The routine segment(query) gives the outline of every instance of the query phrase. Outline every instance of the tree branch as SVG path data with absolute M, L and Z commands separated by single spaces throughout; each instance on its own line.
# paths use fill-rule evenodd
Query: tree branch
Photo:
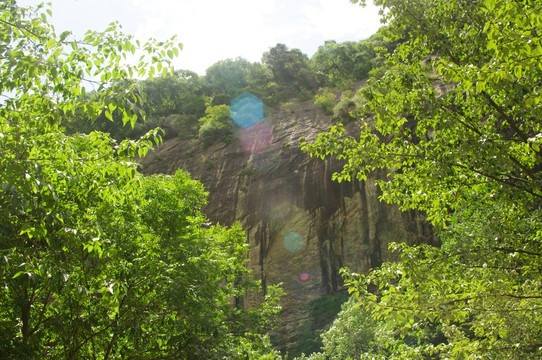
M 534 149 L 532 145 L 529 141 L 528 137 L 519 127 L 519 126 L 513 117 L 507 114 L 502 107 L 495 103 L 495 102 L 487 92 L 483 91 L 482 93 L 483 95 L 491 106 L 507 121 L 510 126 L 516 133 L 524 143 L 528 144 L 532 151 L 534 151 L 538 156 L 542 158 L 542 151 Z

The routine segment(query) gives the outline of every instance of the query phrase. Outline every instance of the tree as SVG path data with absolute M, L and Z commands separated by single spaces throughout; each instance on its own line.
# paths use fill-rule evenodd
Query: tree
M 179 49 L 173 42 L 136 44 L 113 23 L 104 33 L 88 32 L 83 41 L 71 40 L 68 32 L 57 36 L 47 21 L 48 10 L 19 8 L 13 0 L 0 4 L 0 93 L 3 99 L 0 105 L 0 257 L 0 357 L 7 359 L 135 358 L 139 359 L 164 358 L 218 359 L 233 353 L 238 358 L 249 358 L 251 353 L 274 358 L 267 339 L 258 332 L 266 323 L 266 315 L 278 311 L 273 296 L 259 308 L 247 310 L 233 306 L 230 301 L 257 287 L 245 269 L 246 246 L 242 230 L 237 224 L 230 229 L 209 225 L 200 210 L 206 198 L 202 186 L 180 171 L 173 176 L 143 177 L 137 173 L 136 155 L 143 156 L 160 139 L 155 129 L 137 140 L 116 141 L 102 132 L 67 135 L 61 126 L 69 115 L 92 119 L 103 113 L 109 119 L 116 110 L 125 123 L 136 121 L 140 98 L 116 86 L 133 74 L 146 75 L 162 69 L 164 61 L 174 56 Z M 150 56 L 151 68 L 144 59 L 136 66 L 125 64 L 121 59 L 138 48 Z M 96 88 L 95 96 L 87 97 L 84 83 Z
M 333 87 L 346 85 L 348 82 L 357 81 L 367 78 L 372 66 L 371 60 L 376 56 L 374 50 L 370 48 L 368 40 L 358 42 L 358 43 L 350 41 L 339 43 L 333 40 L 328 40 L 318 48 L 317 52 L 311 57 L 310 62 L 312 68 L 321 86 Z
M 386 28 L 382 27 L 375 34 L 368 38 L 357 42 L 349 41 L 338 43 L 333 40 L 329 40 L 319 47 L 315 54 L 310 58 L 310 66 L 317 79 L 320 86 L 331 87 L 343 87 L 353 82 L 364 80 L 369 77 L 371 70 L 376 69 L 382 66 L 380 58 L 378 54 L 382 51 L 392 52 L 397 44 L 401 42 L 403 38 L 393 39 L 385 39 Z
M 192 72 L 184 70 L 178 70 L 173 73 L 164 74 L 145 80 L 125 80 L 115 84 L 121 92 L 131 93 L 134 98 L 141 98 L 140 102 L 132 104 L 132 110 L 139 114 L 133 127 L 124 126 L 122 119 L 122 111 L 115 109 L 108 114 L 102 113 L 95 119 L 89 119 L 79 116 L 70 116 L 65 122 L 65 126 L 68 133 L 82 132 L 87 133 L 94 130 L 110 133 L 112 137 L 118 140 L 129 138 L 134 140 L 140 137 L 153 128 L 160 127 L 163 131 L 164 138 L 178 137 L 183 138 L 193 137 L 197 135 L 198 125 L 198 119 L 204 115 L 208 91 L 208 87 L 203 78 Z M 99 92 L 92 92 L 86 95 L 91 99 L 100 96 Z
M 137 136 L 145 132 L 154 127 L 158 126 L 164 130 L 164 137 L 170 138 L 172 137 L 187 138 L 196 137 L 198 128 L 198 119 L 205 115 L 206 103 L 209 93 L 209 88 L 204 78 L 199 76 L 193 72 L 185 70 L 180 70 L 168 75 L 145 80 L 141 83 L 142 91 L 145 96 L 145 101 L 143 107 L 147 115 L 146 121 L 136 124 Z
M 230 142 L 233 129 L 233 122 L 231 118 L 231 111 L 229 105 L 218 105 L 216 106 L 208 106 L 205 112 L 205 116 L 199 119 L 200 124 L 199 135 L 200 139 L 206 147 L 215 142 L 221 141 L 224 142 Z
M 144 106 L 147 113 L 157 117 L 166 117 L 173 114 L 203 114 L 205 100 L 208 90 L 207 86 L 201 77 L 191 71 L 181 70 L 164 76 L 156 77 L 143 81 L 141 85 L 143 91 L 145 95 L 145 102 Z M 199 105 L 203 100 L 203 106 Z
M 375 169 L 388 169 L 388 177 L 378 182 L 384 201 L 400 204 L 402 209 L 424 210 L 441 237 L 443 247 L 392 245 L 399 253 L 399 262 L 385 265 L 367 275 L 351 278 L 350 283 L 375 318 L 385 321 L 387 332 L 395 340 L 388 343 L 392 358 L 474 358 L 482 353 L 488 358 L 539 358 L 542 296 L 540 292 L 541 244 L 540 202 L 542 194 L 541 114 L 542 50 L 540 46 L 542 31 L 541 2 L 489 0 L 483 2 L 456 0 L 447 2 L 380 0 L 374 3 L 383 7 L 382 15 L 389 23 L 390 40 L 405 39 L 388 58 L 388 70 L 383 77 L 371 81 L 361 90 L 367 101 L 363 110 L 374 115 L 361 122 L 360 138 L 347 137 L 341 126 L 334 127 L 305 149 L 318 157 L 337 156 L 346 162 L 342 171 L 334 176 L 337 181 L 363 179 Z M 424 335 L 429 328 L 439 328 L 443 336 L 436 344 Z
M 206 80 L 217 94 L 226 94 L 233 97 L 242 92 L 249 84 L 250 75 L 255 71 L 255 64 L 250 63 L 248 60 L 238 57 L 239 58 L 222 60 L 214 64 L 206 70 Z
M 377 325 L 370 315 L 360 304 L 357 300 L 352 297 L 342 305 L 342 309 L 333 323 L 328 330 L 321 335 L 323 345 L 320 352 L 313 353 L 309 356 L 303 355 L 297 359 L 326 360 L 358 359 L 361 355 L 370 351 L 373 352 L 377 347 L 375 343 Z
M 262 55 L 262 63 L 270 69 L 273 75 L 273 80 L 281 89 L 277 96 L 281 97 L 282 100 L 301 95 L 305 92 L 313 92 L 316 88 L 316 82 L 313 74 L 309 66 L 308 57 L 298 49 L 289 49 L 285 44 L 278 44 Z

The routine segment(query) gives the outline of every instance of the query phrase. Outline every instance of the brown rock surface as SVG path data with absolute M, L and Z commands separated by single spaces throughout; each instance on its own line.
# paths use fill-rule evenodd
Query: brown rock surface
M 291 347 L 309 316 L 307 308 L 309 303 L 327 293 L 332 293 L 341 289 L 341 279 L 338 272 L 341 267 L 347 267 L 354 271 L 363 272 L 392 258 L 386 246 L 391 242 L 434 242 L 431 230 L 421 215 L 413 212 L 400 212 L 397 207 L 379 202 L 375 180 L 377 175 L 367 181 L 341 184 L 331 181 L 331 174 L 340 166 L 336 161 L 312 159 L 299 150 L 300 138 L 310 141 L 331 125 L 332 120 L 313 105 L 312 100 L 301 103 L 295 102 L 276 110 L 265 118 L 262 130 L 247 135 L 245 130 L 238 129 L 235 140 L 228 144 L 216 144 L 204 150 L 195 140 L 189 141 L 168 140 L 141 161 L 144 173 L 172 173 L 181 167 L 203 183 L 210 194 L 205 212 L 212 221 L 228 225 L 239 219 L 246 231 L 250 247 L 250 265 L 255 275 L 260 277 L 264 285 L 283 283 L 283 288 L 287 294 L 283 300 L 283 313 L 279 332 L 285 348 Z

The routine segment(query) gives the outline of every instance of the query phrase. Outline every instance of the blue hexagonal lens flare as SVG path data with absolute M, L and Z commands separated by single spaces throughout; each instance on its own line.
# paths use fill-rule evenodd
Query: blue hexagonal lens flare
M 231 100 L 231 115 L 234 122 L 239 126 L 243 128 L 248 128 L 258 123 L 263 119 L 264 115 L 263 103 L 258 97 L 246 92 Z

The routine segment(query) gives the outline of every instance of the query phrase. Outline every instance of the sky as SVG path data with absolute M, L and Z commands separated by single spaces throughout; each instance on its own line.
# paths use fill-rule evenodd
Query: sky
M 175 68 L 194 71 L 201 75 L 205 75 L 205 70 L 217 61 L 231 58 L 242 57 L 252 62 L 259 62 L 263 53 L 279 43 L 299 49 L 310 57 L 326 40 L 347 41 L 358 41 L 369 37 L 381 26 L 377 8 L 370 4 L 365 9 L 346 0 L 44 0 L 52 3 L 53 23 L 58 34 L 68 29 L 81 38 L 86 30 L 104 30 L 111 21 L 119 21 L 124 31 L 141 40 L 153 38 L 163 41 L 177 34 L 177 41 L 183 43 L 183 50 L 174 63 Z M 17 0 L 20 6 L 39 4 L 42 0 Z

